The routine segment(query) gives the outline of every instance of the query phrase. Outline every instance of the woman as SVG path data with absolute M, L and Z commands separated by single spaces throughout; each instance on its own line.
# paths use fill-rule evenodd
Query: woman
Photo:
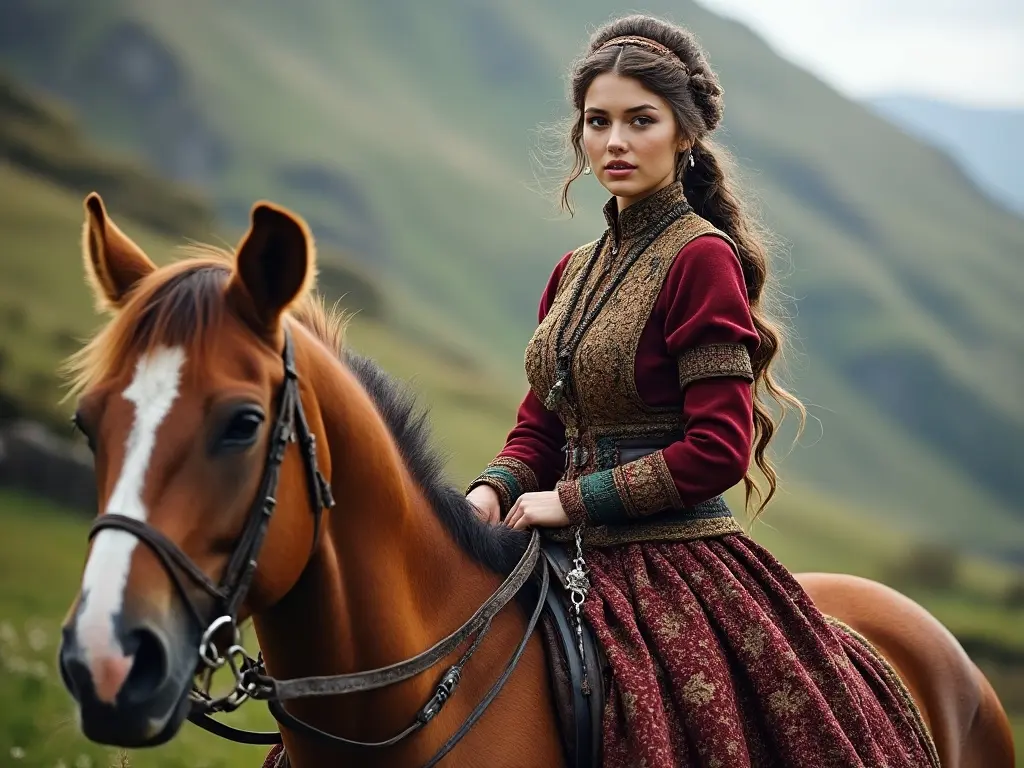
M 470 486 L 468 497 L 484 519 L 519 529 L 542 526 L 552 538 L 571 543 L 579 531 L 591 586 L 583 610 L 609 662 L 602 757 L 604 766 L 936 766 L 916 718 L 859 643 L 820 613 L 782 565 L 744 534 L 720 495 L 743 478 L 749 502 L 757 487 L 746 473 L 751 456 L 770 484 L 758 513 L 775 492 L 776 476 L 764 452 L 777 427 L 760 394 L 803 411 L 798 401 L 775 384 L 769 370 L 780 349 L 780 334 L 766 317 L 767 253 L 755 226 L 740 206 L 708 137 L 722 117 L 722 90 L 695 38 L 685 30 L 646 16 L 630 16 L 597 30 L 571 75 L 574 116 L 570 139 L 577 160 L 561 197 L 567 207 L 568 185 L 581 174 L 593 174 L 612 196 L 604 210 L 608 227 L 599 239 L 567 255 L 556 265 L 540 303 L 540 323 L 525 353 L 530 388 L 503 451 Z

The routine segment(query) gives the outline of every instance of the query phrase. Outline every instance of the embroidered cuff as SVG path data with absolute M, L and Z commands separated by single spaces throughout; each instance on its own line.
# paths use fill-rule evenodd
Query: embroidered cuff
M 626 511 L 618 494 L 611 470 L 605 470 L 582 476 L 576 480 L 560 482 L 557 486 L 560 500 L 569 520 L 573 524 L 588 523 L 594 525 L 612 524 L 623 521 L 626 516 Z
M 494 488 L 500 498 L 502 518 L 522 494 L 537 491 L 539 486 L 535 473 L 528 465 L 517 459 L 502 456 L 495 459 L 485 469 L 468 487 L 467 493 L 478 485 L 486 484 Z
M 670 509 L 678 509 L 684 507 L 662 450 L 660 450 L 619 466 L 611 470 L 618 494 L 622 500 L 627 518 L 633 518 L 647 516 Z
M 614 525 L 669 509 L 679 509 L 683 505 L 662 452 L 658 451 L 635 461 L 614 468 L 586 475 L 576 480 L 559 482 L 556 487 L 560 501 L 571 524 Z
M 704 378 L 728 376 L 737 376 L 753 381 L 753 372 L 749 352 L 743 344 L 704 344 L 686 351 L 678 360 L 678 367 L 680 386 L 684 388 L 694 381 Z
M 556 483 L 556 490 L 561 504 L 569 520 L 571 527 L 588 524 L 588 517 L 587 510 L 582 498 L 579 480 L 565 480 Z

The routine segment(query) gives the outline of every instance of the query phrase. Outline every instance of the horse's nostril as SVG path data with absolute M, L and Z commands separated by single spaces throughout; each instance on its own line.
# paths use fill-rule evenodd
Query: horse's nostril
M 131 631 L 125 639 L 125 654 L 134 657 L 132 667 L 121 691 L 123 699 L 126 703 L 141 703 L 150 699 L 163 685 L 169 675 L 168 658 L 165 644 L 156 632 L 146 627 L 141 627 Z
M 91 673 L 89 669 L 77 655 L 68 653 L 62 648 L 59 658 L 58 668 L 65 686 L 75 699 L 79 701 L 83 691 L 91 690 Z

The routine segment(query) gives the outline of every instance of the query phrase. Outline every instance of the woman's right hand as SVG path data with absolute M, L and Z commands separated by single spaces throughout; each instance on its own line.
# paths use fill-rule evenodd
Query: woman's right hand
M 500 500 L 494 488 L 486 484 L 481 484 L 472 489 L 467 495 L 467 499 L 474 508 L 479 519 L 483 522 L 493 525 L 500 523 Z

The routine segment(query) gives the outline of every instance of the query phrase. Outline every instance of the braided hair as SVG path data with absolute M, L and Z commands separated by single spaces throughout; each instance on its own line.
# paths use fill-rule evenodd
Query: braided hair
M 684 193 L 694 211 L 731 237 L 737 247 L 753 319 L 760 341 L 752 360 L 754 376 L 754 462 L 769 484 L 766 495 L 748 471 L 744 479 L 747 506 L 755 493 L 760 501 L 754 517 L 760 514 L 777 491 L 777 474 L 766 451 L 783 418 L 791 408 L 799 413 L 801 430 L 807 414 L 801 402 L 774 379 L 772 367 L 780 361 L 785 335 L 780 321 L 773 316 L 778 304 L 774 296 L 766 232 L 746 208 L 730 180 L 732 163 L 726 152 L 709 138 L 724 117 L 723 89 L 695 35 L 683 28 L 648 15 L 629 15 L 602 26 L 591 37 L 584 54 L 573 63 L 570 79 L 570 99 L 574 112 L 568 132 L 573 164 L 561 190 L 562 209 L 572 212 L 569 196 L 570 185 L 582 174 L 587 162 L 583 139 L 583 112 L 586 93 L 597 76 L 609 72 L 634 79 L 670 104 L 681 135 L 691 142 L 691 149 L 678 153 L 675 178 L 682 181 Z M 777 421 L 765 399 L 767 395 L 780 409 Z

